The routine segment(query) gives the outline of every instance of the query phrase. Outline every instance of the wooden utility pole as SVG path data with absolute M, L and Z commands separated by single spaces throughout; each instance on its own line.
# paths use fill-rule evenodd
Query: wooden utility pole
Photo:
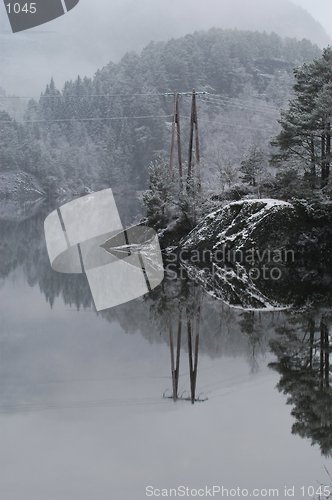
M 180 103 L 179 105 L 180 97 L 180 93 L 174 93 L 174 108 L 173 112 L 172 133 L 171 143 L 170 158 L 170 168 L 171 174 L 173 171 L 173 159 L 174 157 L 175 141 L 177 145 L 178 159 L 178 167 L 180 187 L 182 186 L 183 169 L 182 168 L 182 158 L 181 135 L 180 112 Z
M 191 116 L 190 125 L 189 150 L 188 163 L 188 175 L 187 177 L 189 181 L 193 175 L 193 167 L 194 145 L 194 138 L 195 140 L 195 148 L 196 164 L 198 180 L 200 177 L 200 169 L 199 171 L 200 163 L 200 149 L 198 127 L 197 100 L 197 93 L 193 89 L 192 96 Z
M 188 171 L 188 179 L 192 178 L 193 169 L 194 143 L 195 141 L 195 152 L 197 168 L 197 175 L 200 187 L 201 184 L 200 179 L 200 172 L 199 168 L 200 160 L 200 147 L 198 129 L 197 97 L 199 95 L 206 95 L 208 92 L 197 92 L 194 90 L 191 92 L 176 92 L 166 93 L 165 96 L 172 96 L 174 100 L 171 143 L 169 168 L 172 173 L 173 171 L 175 144 L 177 144 L 178 158 L 178 166 L 180 185 L 181 191 L 183 187 L 183 165 L 182 156 L 181 135 L 180 112 L 180 96 L 192 96 L 192 100 L 190 130 L 190 137 Z

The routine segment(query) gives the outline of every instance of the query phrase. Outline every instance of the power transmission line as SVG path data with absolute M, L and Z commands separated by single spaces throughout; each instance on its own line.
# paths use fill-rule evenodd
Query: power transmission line
M 119 97 L 119 98 L 126 97 L 163 97 L 174 96 L 174 92 L 167 92 L 157 93 L 151 92 L 149 93 L 132 93 L 124 94 L 118 93 L 96 94 L 90 94 L 80 95 L 74 94 L 70 95 L 62 94 L 62 93 L 51 95 L 44 95 L 44 94 L 37 96 L 15 96 L 17 95 L 9 96 L 0 96 L 0 99 L 46 99 L 67 98 L 80 99 L 92 97 L 98 98 Z M 183 96 L 191 96 L 191 92 L 177 92 L 178 95 Z M 208 92 L 200 92 L 196 95 L 208 95 Z
M 203 103 L 207 106 L 211 104 L 211 109 L 213 109 L 213 107 L 220 109 L 227 112 L 228 108 L 233 108 L 228 111 L 238 111 L 236 110 L 242 111 L 246 111 L 253 114 L 263 114 L 263 115 L 271 117 L 272 115 L 276 115 L 279 116 L 279 113 L 275 110 L 269 110 L 262 108 L 256 107 L 252 107 L 252 108 L 246 105 L 241 105 L 229 103 L 225 104 L 217 103 Z M 204 109 L 208 110 L 208 107 Z
M 29 96 L 0 96 L 0 100 L 32 99 L 79 99 L 102 98 L 119 98 L 142 97 L 152 98 L 155 97 L 161 98 L 162 97 L 174 96 L 174 92 L 168 92 L 158 93 L 148 92 L 146 93 L 134 93 L 122 94 L 118 93 L 98 94 L 74 95 L 67 95 L 63 94 L 51 95 Z M 239 98 L 232 98 L 223 96 L 220 94 L 211 93 L 202 91 L 204 92 L 197 92 L 196 96 L 206 96 L 206 103 L 215 103 L 219 104 L 228 103 L 233 106 L 238 105 L 242 108 L 244 107 L 248 107 L 248 103 L 244 104 Z M 264 110 L 279 111 L 278 107 L 264 103 L 260 100 L 257 99 L 257 106 L 254 102 L 251 106 L 256 110 L 259 109 Z M 176 92 L 180 96 L 190 97 L 193 94 L 190 92 Z
M 207 100 L 201 100 L 201 102 L 207 105 L 211 104 L 216 107 L 223 109 L 226 104 L 237 109 L 258 112 L 268 114 L 273 111 L 280 111 L 277 107 L 266 105 L 259 101 L 256 106 L 255 102 L 251 105 L 236 98 L 227 98 L 217 94 L 212 94 L 205 92 L 197 92 L 196 96 L 206 96 Z M 40 98 L 55 99 L 76 99 L 87 100 L 91 98 L 121 98 L 138 96 L 151 98 L 152 97 L 161 97 L 174 96 L 175 94 L 170 92 L 166 93 L 150 93 L 114 94 L 93 94 L 80 96 L 74 95 L 66 96 L 61 94 L 54 96 L 40 96 Z M 121 119 L 132 118 L 130 117 L 98 117 L 94 118 L 78 118 L 79 121 L 99 121 L 111 119 Z M 32 98 L 27 96 L 0 96 L 0 99 L 27 99 Z M 52 120 L 41 119 L 39 120 L 25 120 L 19 122 L 21 123 L 40 122 L 50 121 Z M 192 94 L 188 92 L 180 92 L 176 95 L 189 97 Z M 51 121 L 67 121 L 74 120 L 77 118 L 70 118 L 66 119 L 55 119 Z M 0 122 L 9 122 L 9 120 L 0 120 Z M 172 116 L 167 114 L 166 118 Z M 140 117 L 131 117 L 134 118 L 142 118 Z
M 14 120 L 0 120 L 0 123 L 9 123 L 11 124 L 15 122 L 19 124 L 30 123 L 48 123 L 75 122 L 79 121 L 81 122 L 104 121 L 112 121 L 130 119 L 154 119 L 169 118 L 173 115 L 144 115 L 142 116 L 131 116 L 109 117 L 79 118 L 50 119 L 25 120 L 18 121 Z
M 278 108 L 261 106 L 258 104 L 253 104 L 251 105 L 247 103 L 239 101 L 234 101 L 230 100 L 224 102 L 220 100 L 209 100 L 204 101 L 200 101 L 204 104 L 207 105 L 211 104 L 213 106 L 217 106 L 223 109 L 227 106 L 234 107 L 238 109 L 251 111 L 254 112 L 259 112 L 271 115 L 271 113 L 281 112 Z
M 207 99 L 210 100 L 220 101 L 231 102 L 235 103 L 237 102 L 240 104 L 244 102 L 239 98 L 222 96 L 221 94 L 212 94 L 208 93 L 207 95 Z M 257 100 L 257 105 L 263 108 L 274 110 L 280 110 L 277 106 L 269 104 L 260 99 L 256 98 L 253 98 Z M 253 103 L 253 106 L 256 107 L 256 103 Z
M 117 117 L 95 118 L 78 118 L 58 119 L 54 119 L 46 120 L 48 119 L 34 120 L 24 120 L 20 121 L 12 120 L 0 120 L 0 123 L 11 124 L 18 123 L 16 124 L 53 123 L 60 123 L 65 122 L 69 123 L 76 122 L 90 122 L 113 121 L 119 121 L 129 119 L 151 119 L 172 118 L 174 115 L 162 115 L 158 116 L 154 115 L 147 115 L 145 116 L 129 116 Z M 265 127 L 249 126 L 241 125 L 223 121 L 224 122 L 217 127 L 225 125 L 232 128 L 255 130 L 260 130 L 265 131 L 268 129 Z M 210 119 L 202 117 L 204 118 L 200 118 L 200 122 L 207 122 L 213 125 Z M 191 118 L 187 114 L 184 118 Z
M 167 93 L 141 93 L 119 94 L 120 93 L 114 94 L 96 94 L 74 95 L 68 95 L 59 93 L 61 94 L 50 95 L 28 96 L 0 96 L 0 100 L 3 99 L 14 99 L 12 100 L 19 99 L 52 99 L 65 98 L 82 99 L 91 97 L 96 98 L 120 97 L 118 98 L 126 97 L 137 97 L 141 96 L 150 97 L 164 97 L 168 95 Z
M 19 124 L 50 123 L 93 122 L 114 121 L 118 121 L 130 119 L 161 119 L 174 118 L 175 114 L 170 115 L 150 115 L 106 117 L 76 118 L 77 117 L 68 118 L 52 119 L 14 120 L 0 120 L 0 123 L 14 124 L 15 122 Z M 201 100 L 201 103 L 207 104 L 211 104 L 219 110 L 224 110 L 223 106 L 224 102 L 240 110 L 245 110 L 266 113 L 279 110 L 278 108 L 258 105 L 251 109 L 235 98 L 224 98 L 218 94 L 211 94 L 207 92 L 196 92 L 196 96 L 207 96 L 207 100 Z M 88 96 L 68 96 L 72 98 L 106 97 L 127 97 L 138 96 L 151 97 L 186 96 L 184 97 L 192 96 L 192 92 L 167 92 L 158 94 L 152 93 L 114 94 L 95 94 Z M 233 123 L 223 121 L 222 125 L 234 128 L 266 131 L 266 127 L 256 127 L 242 125 L 238 125 Z M 67 97 L 59 94 L 59 96 L 40 96 L 50 98 Z M 13 96 L 0 96 L 0 99 L 13 98 L 17 98 Z M 211 121 L 204 117 L 200 119 L 204 122 Z M 178 127 L 178 139 L 179 141 L 180 130 Z M 24 96 L 18 96 L 18 98 L 29 98 Z M 180 156 L 179 158 L 179 167 L 180 165 Z M 179 114 L 179 106 L 177 109 Z M 180 120 L 178 115 L 177 120 Z M 185 118 L 190 118 L 186 116 Z
M 227 122 L 223 121 L 223 122 L 217 125 L 217 128 L 222 128 L 226 126 L 229 128 L 242 129 L 253 131 L 259 131 L 266 132 L 268 131 L 267 127 L 260 127 L 248 125 L 234 124 L 236 123 Z M 200 121 L 205 123 L 209 123 L 212 127 L 215 123 L 206 118 L 201 118 Z M 271 128 L 270 132 L 273 133 L 274 130 Z M 276 127 L 271 126 L 275 129 Z

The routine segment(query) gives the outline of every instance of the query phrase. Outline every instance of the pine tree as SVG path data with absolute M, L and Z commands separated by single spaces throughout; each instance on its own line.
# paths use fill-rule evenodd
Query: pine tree
M 157 228 L 165 226 L 170 216 L 170 211 L 173 204 L 174 184 L 171 172 L 166 161 L 160 159 L 151 163 L 149 167 L 149 178 L 150 176 L 149 189 L 143 193 L 143 201 L 146 208 L 147 217 L 150 224 Z
M 310 173 L 312 186 L 316 186 L 317 165 L 320 169 L 321 187 L 325 187 L 329 180 L 331 159 L 331 141 L 332 89 L 332 48 L 330 47 L 324 50 L 322 57 L 309 64 L 305 64 L 294 71 L 295 81 L 294 89 L 295 97 L 290 101 L 288 110 L 282 112 L 280 122 L 282 130 L 272 143 L 280 151 L 272 156 L 272 162 L 278 164 L 290 161 L 296 158 L 301 162 L 305 170 Z
M 259 148 L 255 145 L 250 148 L 250 149 L 245 159 L 241 163 L 241 167 L 240 169 L 243 174 L 242 180 L 250 185 L 254 187 L 258 187 L 258 193 L 260 189 L 260 184 L 262 179 L 263 173 L 266 169 L 265 165 L 266 161 L 264 152 Z

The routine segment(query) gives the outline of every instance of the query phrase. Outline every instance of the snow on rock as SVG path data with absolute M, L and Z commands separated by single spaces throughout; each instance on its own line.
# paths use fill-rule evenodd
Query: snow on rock
M 298 222 L 298 215 L 293 205 L 284 201 L 269 199 L 251 199 L 234 202 L 206 216 L 180 243 L 180 247 L 187 250 L 206 250 L 215 251 L 220 249 L 233 250 L 256 248 L 263 249 L 284 249 L 290 241 L 289 237 Z
M 321 300 L 330 291 L 332 271 L 332 205 L 308 203 L 303 200 L 294 200 L 292 204 L 277 200 L 265 199 L 235 201 L 206 216 L 180 243 L 178 249 L 180 261 L 192 279 L 197 281 L 212 296 L 225 302 L 230 306 L 248 310 L 280 310 L 292 307 L 302 307 L 309 301 Z
M 38 182 L 33 175 L 23 172 L 20 171 L 16 172 L 4 172 L 0 173 L 0 198 L 25 198 L 23 199 L 32 198 L 37 199 L 43 196 L 43 191 L 40 186 Z

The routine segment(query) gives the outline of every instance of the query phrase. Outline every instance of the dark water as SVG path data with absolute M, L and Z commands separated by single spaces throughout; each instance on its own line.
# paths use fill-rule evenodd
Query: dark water
M 99 314 L 94 311 L 90 291 L 83 276 L 66 276 L 55 273 L 50 267 L 44 243 L 43 222 L 48 211 L 44 209 L 28 218 L 4 216 L 0 223 L 0 303 L 1 315 L 0 338 L 0 498 L 6 500 L 68 500 L 145 499 L 145 487 L 168 488 L 184 485 L 193 488 L 220 485 L 230 488 L 279 488 L 279 498 L 285 498 L 284 486 L 295 487 L 295 498 L 303 497 L 300 488 L 330 483 L 325 467 L 332 472 L 332 392 L 329 386 L 330 374 L 329 356 L 332 310 L 326 302 L 313 302 L 305 308 L 274 311 L 248 311 L 232 307 L 210 296 L 204 288 L 187 279 L 167 280 L 150 295 Z

